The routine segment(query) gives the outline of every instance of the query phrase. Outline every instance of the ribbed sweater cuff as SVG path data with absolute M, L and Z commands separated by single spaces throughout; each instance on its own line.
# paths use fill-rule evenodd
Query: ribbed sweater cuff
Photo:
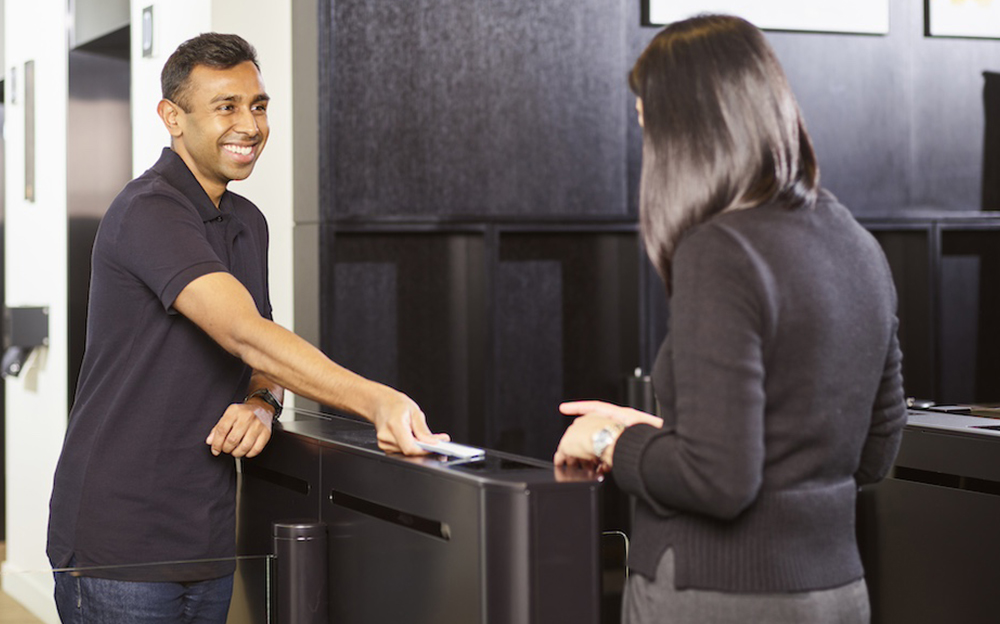
M 641 467 L 642 458 L 646 448 L 652 439 L 663 431 L 649 424 L 637 424 L 625 429 L 616 441 L 613 454 L 613 474 L 615 481 L 621 489 L 630 494 L 648 500 L 649 496 L 642 480 Z

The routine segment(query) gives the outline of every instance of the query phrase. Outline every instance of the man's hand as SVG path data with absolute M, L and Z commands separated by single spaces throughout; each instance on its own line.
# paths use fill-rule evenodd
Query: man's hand
M 210 445 L 212 454 L 217 456 L 221 453 L 227 453 L 235 457 L 254 457 L 262 451 L 270 439 L 273 417 L 269 409 L 255 402 L 231 404 L 210 433 L 205 443 Z
M 386 392 L 372 419 L 376 429 L 379 446 L 384 452 L 400 452 L 407 455 L 423 455 L 428 454 L 416 444 L 416 440 L 433 443 L 438 440 L 449 441 L 450 437 L 446 434 L 432 434 L 427 425 L 425 415 L 415 402 L 407 396 L 387 387 Z

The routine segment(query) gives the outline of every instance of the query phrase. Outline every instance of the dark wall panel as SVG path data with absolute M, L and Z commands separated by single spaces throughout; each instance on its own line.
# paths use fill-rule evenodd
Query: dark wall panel
M 866 224 L 875 234 L 885 253 L 892 271 L 898 298 L 899 338 L 901 348 L 904 354 L 903 365 L 903 377 L 907 395 L 922 398 L 936 398 L 938 394 L 935 328 L 935 307 L 932 302 L 937 293 L 934 275 L 936 265 L 932 259 L 932 232 L 929 225 L 921 228 L 903 229 Z
M 791 33 L 767 33 L 768 38 L 777 52 L 800 104 L 819 159 L 822 183 L 855 213 L 883 212 L 904 207 L 912 203 L 910 184 L 913 67 L 909 58 L 913 40 L 920 37 L 921 25 L 901 22 L 898 10 L 893 10 L 889 36 L 875 36 Z
M 497 377 L 495 417 L 490 424 L 490 439 L 499 448 L 542 456 L 551 455 L 567 424 L 558 412 L 558 405 L 564 398 L 564 333 L 562 264 L 554 260 L 521 260 L 501 263 L 498 270 L 496 303 L 496 347 Z
M 981 205 L 980 195 L 984 144 L 985 113 L 983 104 L 984 70 L 1000 71 L 1000 41 L 947 39 L 930 38 L 922 40 L 915 48 L 912 64 L 915 69 L 912 101 L 914 106 L 912 125 L 914 140 L 912 179 L 914 203 L 953 209 L 978 210 Z
M 588 233 L 508 232 L 499 237 L 498 264 L 494 301 L 495 335 L 495 399 L 491 429 L 496 437 L 488 440 L 499 449 L 550 459 L 570 419 L 558 415 L 559 402 L 574 399 L 600 399 L 623 403 L 625 380 L 640 364 L 639 311 L 639 254 L 635 233 Z
M 640 138 L 625 81 L 626 72 L 658 28 L 640 26 L 639 0 L 525 2 L 521 0 L 413 0 L 327 0 L 324 80 L 328 97 L 325 114 L 326 218 L 445 215 L 578 217 L 635 214 Z M 983 70 L 1000 70 L 1000 41 L 924 37 L 924 6 L 911 0 L 891 0 L 891 32 L 886 36 L 768 32 L 798 97 L 819 154 L 824 184 L 857 214 L 883 214 L 921 205 L 962 211 L 979 208 L 983 146 Z
M 625 81 L 627 24 L 623 2 L 488 0 L 330 0 L 331 38 L 325 72 L 330 103 L 325 122 L 329 176 L 325 217 L 405 215 L 575 215 L 622 214 L 626 208 L 626 129 L 628 101 Z
M 820 159 L 822 182 L 858 215 L 895 213 L 917 205 L 953 210 L 979 210 L 983 146 L 984 113 L 982 98 L 984 70 L 1000 71 L 1000 40 L 924 37 L 924 3 L 911 0 L 890 0 L 890 33 L 886 36 L 777 32 L 766 33 L 785 69 L 803 112 Z M 630 35 L 629 65 L 659 29 L 633 25 Z M 637 163 L 637 131 L 630 141 L 631 158 Z M 638 177 L 633 173 L 629 182 L 638 184 Z
M 1000 41 L 924 37 L 924 3 L 907 0 L 891 0 L 890 35 L 882 37 L 788 33 L 767 33 L 776 49 L 798 97 L 818 151 L 824 184 L 857 214 L 886 214 L 918 205 L 953 210 L 979 210 L 984 126 L 982 71 L 1000 69 Z
M 482 444 L 484 423 L 483 342 L 485 317 L 482 278 L 485 272 L 482 235 L 455 232 L 410 234 L 384 232 L 327 234 L 334 244 L 325 246 L 324 259 L 327 280 L 324 304 L 322 349 L 340 364 L 367 377 L 392 386 L 412 397 L 423 409 L 433 430 L 446 431 L 461 441 Z
M 352 370 L 364 376 L 377 377 L 384 383 L 398 388 L 399 382 L 398 360 L 399 356 L 398 342 L 399 286 L 397 265 L 393 262 L 374 262 L 359 261 L 337 263 L 334 268 L 334 305 L 332 354 L 349 354 Z
M 941 344 L 942 396 L 951 402 L 975 402 L 993 404 L 1000 400 L 1000 353 L 997 348 L 1000 343 L 1000 329 L 995 321 L 1000 311 L 1000 293 L 996 286 L 996 277 L 1000 272 L 1000 232 L 995 228 L 969 231 L 946 230 L 942 233 L 941 284 L 940 310 L 941 318 Z
M 978 255 L 945 255 L 941 260 L 941 301 L 947 305 L 941 305 L 941 335 L 940 339 L 941 377 L 941 395 L 955 402 L 971 403 L 976 401 L 977 389 L 977 354 L 980 305 L 979 298 L 979 289 L 981 270 L 981 259 Z

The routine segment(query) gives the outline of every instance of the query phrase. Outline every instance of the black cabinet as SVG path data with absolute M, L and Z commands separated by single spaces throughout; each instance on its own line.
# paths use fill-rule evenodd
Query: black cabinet
M 1000 513 L 1000 436 L 974 428 L 981 424 L 990 425 L 998 421 L 914 412 L 904 433 L 900 452 L 891 475 L 880 484 L 864 488 L 859 500 L 858 515 L 859 540 L 871 599 L 873 624 L 958 622 L 972 624 L 996 622 L 1000 604 L 995 588 L 1000 577 L 1000 536 L 994 528 Z M 926 425 L 939 420 L 981 420 L 963 432 Z
M 321 521 L 326 527 L 329 621 L 359 624 L 457 622 L 473 624 L 544 624 L 561 621 L 597 624 L 601 621 L 602 578 L 599 499 L 601 482 L 579 469 L 556 469 L 549 463 L 490 450 L 481 462 L 444 461 L 432 456 L 411 458 L 379 452 L 372 426 L 346 418 L 316 418 L 300 415 L 298 420 L 278 426 L 270 443 L 258 457 L 243 461 L 239 514 L 239 552 L 253 555 L 271 551 L 272 522 Z M 256 582 L 247 589 L 256 595 L 247 622 L 267 622 L 263 583 Z

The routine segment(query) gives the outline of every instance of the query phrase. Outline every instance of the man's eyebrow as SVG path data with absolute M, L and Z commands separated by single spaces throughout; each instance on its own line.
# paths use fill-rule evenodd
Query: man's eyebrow
M 234 94 L 219 94 L 210 101 L 212 104 L 220 102 L 231 102 L 235 103 L 243 100 L 242 96 Z M 265 93 L 260 93 L 253 97 L 252 102 L 267 102 L 270 100 L 270 96 Z

